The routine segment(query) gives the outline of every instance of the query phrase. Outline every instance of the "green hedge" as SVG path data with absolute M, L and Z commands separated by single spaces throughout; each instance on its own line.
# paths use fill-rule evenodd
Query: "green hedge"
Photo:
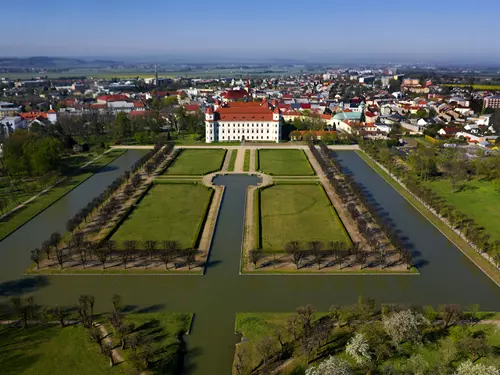
M 261 189 L 256 189 L 254 192 L 254 236 L 255 234 L 254 240 L 254 244 L 256 249 L 262 249 L 261 216 Z
M 238 151 L 237 149 L 231 151 L 231 155 L 228 168 L 228 171 L 234 171 L 235 168 L 235 164 Z
M 204 211 L 204 214 L 202 218 L 199 223 L 196 233 L 196 235 L 193 241 L 193 247 L 192 245 L 193 250 L 198 248 L 201 241 L 202 236 L 204 227 L 206 223 L 211 205 L 214 197 L 215 190 L 212 188 L 207 187 L 211 192 L 210 196 Z
M 246 151 L 245 149 L 244 162 L 243 171 L 248 172 L 250 169 L 250 151 L 248 148 Z
M 259 155 L 260 151 L 261 150 L 257 149 L 255 151 L 255 169 L 256 171 L 260 171 L 260 157 Z

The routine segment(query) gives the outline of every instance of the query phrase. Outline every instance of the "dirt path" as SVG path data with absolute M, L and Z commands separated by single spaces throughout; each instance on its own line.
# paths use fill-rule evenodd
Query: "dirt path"
M 245 155 L 246 149 L 245 147 L 242 147 L 237 150 L 233 150 L 233 152 L 237 152 L 236 160 L 235 163 L 234 172 L 243 173 Z
M 235 150 L 229 149 L 226 153 L 226 155 L 224 161 L 223 166 L 221 171 L 224 172 L 228 171 L 228 169 L 230 162 L 231 156 L 234 151 Z
M 214 232 L 215 227 L 217 220 L 222 199 L 224 192 L 224 186 L 212 186 L 215 190 L 213 199 L 207 218 L 200 241 L 199 246 L 199 250 L 207 254 L 209 250 L 212 240 Z
M 109 334 L 103 324 L 98 323 L 97 325 L 96 323 L 96 327 L 98 327 L 103 337 L 103 341 L 104 343 L 108 343 L 113 344 L 111 339 L 109 336 Z M 116 349 L 112 349 L 113 360 L 115 365 L 125 361 L 124 360 L 124 359 L 118 350 L 118 349 L 114 348 Z
M 250 149 L 250 161 L 249 172 L 255 172 L 256 170 L 256 150 L 254 149 Z

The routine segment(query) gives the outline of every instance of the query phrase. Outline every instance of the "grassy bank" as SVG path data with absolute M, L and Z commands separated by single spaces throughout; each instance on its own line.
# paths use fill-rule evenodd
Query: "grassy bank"
M 126 150 L 112 150 L 105 154 L 85 168 L 77 169 L 63 181 L 47 192 L 41 195 L 22 208 L 0 221 L 0 240 L 6 237 L 20 227 L 44 210 L 82 183 L 93 175 L 100 169 L 112 162 L 118 157 L 122 155 Z
M 418 209 L 421 214 L 426 218 L 449 239 L 486 274 L 500 286 L 500 273 L 494 266 L 478 253 L 470 246 L 456 233 L 452 230 L 435 215 L 409 193 L 396 181 L 384 171 L 363 152 L 357 150 L 357 154 L 378 173 L 397 191 L 414 206 Z

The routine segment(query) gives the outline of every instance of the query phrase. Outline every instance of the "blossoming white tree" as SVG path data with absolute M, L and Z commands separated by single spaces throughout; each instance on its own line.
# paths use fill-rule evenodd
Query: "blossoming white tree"
M 500 369 L 498 369 L 493 366 L 488 366 L 478 363 L 474 363 L 469 360 L 464 362 L 458 366 L 457 371 L 454 375 L 500 375 Z
M 352 375 L 351 369 L 349 365 L 346 361 L 331 356 L 324 361 L 320 363 L 318 367 L 311 367 L 306 370 L 305 375 Z
M 415 313 L 408 309 L 403 311 L 393 313 L 388 316 L 383 316 L 382 323 L 386 332 L 391 338 L 396 346 L 407 341 L 420 342 L 422 338 L 423 330 L 429 323 L 427 319 L 421 314 Z
M 349 341 L 346 347 L 346 353 L 351 356 L 355 360 L 357 364 L 361 365 L 365 364 L 370 361 L 371 357 L 369 350 L 369 344 L 364 334 L 360 333 L 356 333 Z

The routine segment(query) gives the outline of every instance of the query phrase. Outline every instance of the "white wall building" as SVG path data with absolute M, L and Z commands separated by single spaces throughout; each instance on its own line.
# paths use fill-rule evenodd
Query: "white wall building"
M 223 106 L 217 100 L 213 109 L 210 105 L 205 112 L 206 140 L 207 143 L 217 142 L 238 141 L 246 140 L 251 141 L 265 141 L 278 143 L 281 138 L 282 117 L 278 108 L 273 108 L 265 99 L 261 102 L 230 102 Z
M 17 116 L 8 116 L 0 120 L 0 127 L 2 131 L 2 135 L 3 133 L 8 139 L 9 134 L 14 131 L 18 129 L 24 128 L 25 130 L 28 126 L 27 121 L 22 118 L 23 117 Z

